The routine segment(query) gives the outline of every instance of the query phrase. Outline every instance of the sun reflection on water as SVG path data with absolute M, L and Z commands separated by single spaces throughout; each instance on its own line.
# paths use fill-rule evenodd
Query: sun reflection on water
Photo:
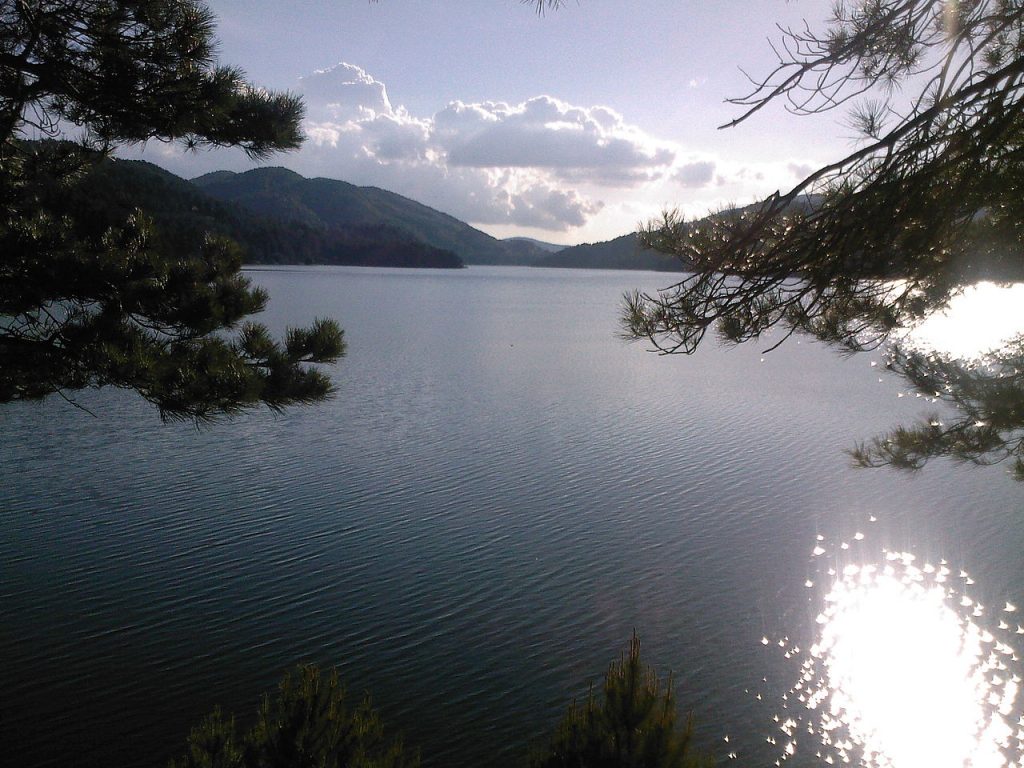
M 817 640 L 803 657 L 798 681 L 783 697 L 788 717 L 774 719 L 788 740 L 781 741 L 780 763 L 793 755 L 800 741 L 808 742 L 825 763 L 858 763 L 875 768 L 964 768 L 1008 768 L 1019 765 L 1024 739 L 1024 718 L 1018 717 L 1017 696 L 1021 680 L 1014 648 L 1004 639 L 1024 631 L 1015 618 L 1016 607 L 1008 602 L 998 608 L 998 625 L 990 627 L 989 611 L 972 597 L 967 588 L 974 583 L 965 572 L 954 573 L 946 563 L 918 565 L 910 552 L 885 552 L 882 562 L 851 564 L 828 569 L 832 581 L 818 618 Z M 815 549 L 815 558 L 825 553 L 820 542 Z
M 899 343 L 908 348 L 937 353 L 956 359 L 971 360 L 984 357 L 1003 348 L 1013 339 L 1024 333 L 1024 283 L 1000 284 L 985 281 L 968 287 L 952 299 L 947 309 L 931 316 L 907 331 L 898 339 Z

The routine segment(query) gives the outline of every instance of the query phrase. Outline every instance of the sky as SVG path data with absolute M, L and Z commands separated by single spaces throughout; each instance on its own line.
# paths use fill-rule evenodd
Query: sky
M 822 26 L 830 0 L 572 0 L 542 16 L 517 0 L 329 0 L 209 0 L 218 20 L 219 62 L 240 66 L 258 86 L 301 93 L 306 103 L 305 142 L 299 151 L 278 154 L 263 164 L 285 166 L 307 176 L 320 176 L 389 189 L 459 218 L 497 237 L 526 236 L 561 244 L 603 241 L 627 233 L 669 208 L 694 216 L 792 187 L 808 170 L 846 154 L 854 139 L 842 113 L 800 118 L 772 106 L 734 129 L 717 129 L 742 111 L 724 99 L 744 95 L 750 85 L 744 74 L 767 75 L 776 60 L 768 41 L 781 38 L 776 24 Z M 153 142 L 122 155 L 144 158 L 187 178 L 223 168 L 240 171 L 255 165 L 233 150 L 183 152 L 179 146 Z

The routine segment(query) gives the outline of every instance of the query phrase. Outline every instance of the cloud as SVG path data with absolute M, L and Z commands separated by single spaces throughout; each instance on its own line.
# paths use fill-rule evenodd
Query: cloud
M 787 167 L 794 177 L 801 180 L 810 175 L 815 169 L 815 167 L 809 164 L 803 163 L 790 162 Z
M 452 103 L 433 118 L 442 128 L 438 137 L 451 165 L 474 167 L 507 167 L 545 169 L 564 179 L 619 186 L 630 185 L 650 178 L 675 160 L 673 149 L 657 143 L 625 124 L 621 116 L 606 107 L 581 108 L 572 106 L 548 96 L 539 96 L 517 105 Z
M 331 67 L 319 70 L 299 79 L 298 91 L 303 95 L 309 116 L 319 120 L 326 119 L 338 121 L 371 117 L 376 114 L 390 114 L 394 112 L 383 83 L 376 80 L 358 66 L 342 62 Z
M 511 223 L 544 229 L 560 229 L 583 226 L 589 217 L 599 212 L 603 207 L 603 203 L 589 201 L 582 198 L 575 192 L 534 184 L 512 199 Z
M 675 159 L 675 149 L 666 143 L 653 140 L 606 106 L 577 107 L 549 96 L 538 96 L 517 104 L 495 101 L 468 103 L 454 100 L 430 116 L 418 117 L 391 102 L 384 84 L 356 65 L 341 63 L 301 78 L 298 89 L 307 104 L 306 145 L 288 164 L 300 172 L 339 177 L 357 183 L 376 184 L 420 200 L 473 223 L 522 225 L 559 231 L 583 225 L 604 206 L 581 187 L 629 188 L 664 175 Z
M 518 101 L 455 100 L 412 112 L 392 98 L 386 85 L 361 67 L 345 62 L 307 74 L 295 83 L 308 109 L 303 126 L 307 139 L 300 150 L 278 154 L 270 161 L 306 175 L 341 179 L 357 185 L 383 187 L 502 236 L 520 234 L 523 228 L 541 239 L 548 233 L 569 233 L 558 240 L 601 239 L 617 236 L 669 205 L 696 217 L 726 205 L 744 204 L 776 190 L 786 190 L 811 167 L 806 157 L 762 158 L 756 160 L 705 151 L 653 137 L 606 105 L 579 106 L 546 94 Z M 253 162 L 236 148 L 183 153 L 179 145 L 151 142 L 138 148 L 121 148 L 120 155 L 152 160 L 189 178 L 218 169 L 245 171 Z
M 415 119 L 402 108 L 393 107 L 383 84 L 355 65 L 341 63 L 300 79 L 298 89 L 306 102 L 308 116 L 304 126 L 310 144 L 321 149 L 327 147 L 340 152 L 373 157 L 383 162 L 421 159 L 425 157 L 431 128 L 430 121 Z
M 672 177 L 676 181 L 684 187 L 690 188 L 707 186 L 711 183 L 715 175 L 716 163 L 712 161 L 694 161 L 678 167 Z
M 737 191 L 736 169 L 719 158 L 686 153 L 676 144 L 651 137 L 607 105 L 578 106 L 545 94 L 518 102 L 453 100 L 429 113 L 414 114 L 392 99 L 385 84 L 357 65 L 340 63 L 299 78 L 295 89 L 302 95 L 308 112 L 303 126 L 307 139 L 300 150 L 279 154 L 271 161 L 307 176 L 343 179 L 357 185 L 382 187 L 492 231 L 510 234 L 521 228 L 552 232 L 586 231 L 592 240 L 623 233 L 645 216 L 653 214 L 679 194 L 679 184 L 695 193 L 682 204 L 700 206 Z M 218 169 L 245 171 L 253 165 L 240 150 L 224 149 L 183 154 L 178 146 L 151 142 L 134 153 L 190 177 Z M 716 177 L 721 177 L 721 191 L 713 186 Z

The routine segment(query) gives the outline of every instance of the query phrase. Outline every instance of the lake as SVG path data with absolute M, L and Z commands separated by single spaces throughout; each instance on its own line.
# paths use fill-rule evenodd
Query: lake
M 820 344 L 794 338 L 768 355 L 757 345 L 718 349 L 711 340 L 693 357 L 662 357 L 616 338 L 620 297 L 626 289 L 657 289 L 672 280 L 665 274 L 477 267 L 446 272 L 312 267 L 250 271 L 272 298 L 263 320 L 276 331 L 328 315 L 344 326 L 350 352 L 333 371 L 339 395 L 326 404 L 274 413 L 258 411 L 199 430 L 188 424 L 161 424 L 155 410 L 130 393 L 100 391 L 76 396 L 96 417 L 56 400 L 0 408 L 0 666 L 5 690 L 0 709 L 5 758 L 13 766 L 161 766 L 181 752 L 189 729 L 217 704 L 246 717 L 290 665 L 303 660 L 338 666 L 351 692 L 370 691 L 386 722 L 422 749 L 425 766 L 522 766 L 527 749 L 547 735 L 572 697 L 583 695 L 638 632 L 645 660 L 664 675 L 674 671 L 680 707 L 694 710 L 700 746 L 724 762 L 765 766 L 784 756 L 786 742 L 774 717 L 798 709 L 792 692 L 818 632 L 827 586 L 848 564 L 886 563 L 886 549 L 969 573 L 974 604 L 1024 603 L 1022 490 L 1001 467 L 973 468 L 938 460 L 916 474 L 852 468 L 845 448 L 933 409 L 869 354 L 844 359 Z M 818 736 L 798 738 L 790 764 L 820 765 Z M 999 638 L 998 611 L 974 619 Z

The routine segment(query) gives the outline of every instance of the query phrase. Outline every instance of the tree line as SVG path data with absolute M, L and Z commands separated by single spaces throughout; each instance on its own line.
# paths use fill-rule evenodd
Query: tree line
M 334 669 L 324 674 L 314 665 L 301 665 L 284 676 L 274 697 L 264 695 L 251 726 L 240 730 L 235 718 L 216 709 L 190 732 L 184 754 L 169 764 L 172 768 L 419 768 L 419 751 L 407 747 L 400 736 L 388 732 L 367 694 L 352 704 Z M 680 721 L 671 676 L 666 684 L 641 659 L 639 638 L 634 634 L 626 651 L 609 666 L 599 691 L 592 689 L 584 703 L 573 701 L 545 743 L 537 744 L 527 761 L 530 768 L 702 768 L 713 763 L 693 747 L 692 716 Z

